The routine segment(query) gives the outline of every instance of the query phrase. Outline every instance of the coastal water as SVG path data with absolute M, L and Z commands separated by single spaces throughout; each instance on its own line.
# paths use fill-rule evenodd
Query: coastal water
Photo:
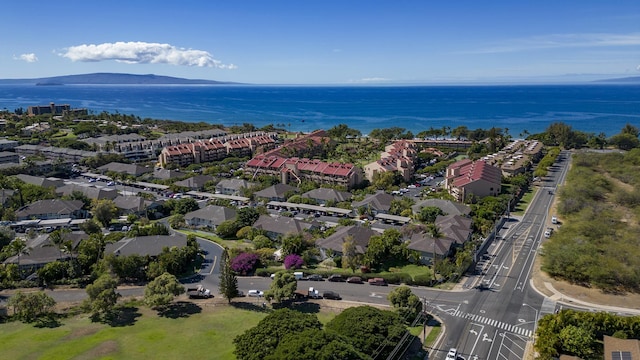
M 376 128 L 401 127 L 416 133 L 431 128 L 466 126 L 470 129 L 497 127 L 507 129 L 512 136 L 517 137 L 526 129 L 529 133 L 543 132 L 550 123 L 558 121 L 571 125 L 574 129 L 597 134 L 602 132 L 609 136 L 618 133 L 627 122 L 640 127 L 640 85 L 585 84 L 579 85 L 481 86 L 413 86 L 389 87 L 275 86 L 212 85 L 203 86 L 93 85 L 36 86 L 32 85 L 0 85 L 0 108 L 12 111 L 17 108 L 51 103 L 69 104 L 74 108 L 86 108 L 95 114 L 104 111 L 131 114 L 144 118 L 166 119 L 195 122 L 200 121 L 228 125 L 251 123 L 259 127 L 272 123 L 296 131 L 309 131 L 321 128 L 327 129 L 337 124 L 345 123 L 365 134 Z

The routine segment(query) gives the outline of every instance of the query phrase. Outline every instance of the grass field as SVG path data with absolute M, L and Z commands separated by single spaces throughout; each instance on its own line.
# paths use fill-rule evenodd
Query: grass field
M 92 323 L 86 314 L 61 320 L 61 326 L 50 328 L 38 328 L 33 325 L 16 322 L 0 324 L 0 357 L 6 359 L 173 359 L 191 358 L 212 359 L 235 359 L 233 352 L 233 338 L 247 329 L 256 325 L 267 313 L 241 309 L 231 306 L 220 305 L 206 307 L 190 306 L 191 315 L 183 313 L 176 317 L 159 317 L 155 311 L 144 308 L 133 308 L 129 315 L 135 320 L 123 326 L 111 326 L 99 323 Z
M 258 323 L 268 314 L 248 300 L 245 302 L 238 302 L 231 306 L 225 304 L 206 302 L 207 303 L 178 302 L 177 310 L 160 317 L 157 312 L 143 306 L 127 308 L 125 320 L 114 326 L 92 322 L 87 313 L 61 320 L 58 327 L 37 327 L 32 324 L 24 324 L 18 321 L 0 324 L 0 358 L 5 359 L 176 359 L 190 358 L 211 359 L 235 359 L 233 341 L 235 337 Z M 321 323 L 325 324 L 335 317 L 337 310 L 321 310 L 317 313 L 317 307 L 305 310 L 316 314 Z

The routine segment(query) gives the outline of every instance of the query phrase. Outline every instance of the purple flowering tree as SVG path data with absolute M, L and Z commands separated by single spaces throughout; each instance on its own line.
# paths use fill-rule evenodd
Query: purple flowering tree
M 296 254 L 290 254 L 285 257 L 284 262 L 285 269 L 298 269 L 302 267 L 304 263 L 304 261 L 302 257 Z
M 233 271 L 239 274 L 244 275 L 251 273 L 256 267 L 259 259 L 258 255 L 251 253 L 242 253 L 237 256 L 231 260 L 230 266 Z

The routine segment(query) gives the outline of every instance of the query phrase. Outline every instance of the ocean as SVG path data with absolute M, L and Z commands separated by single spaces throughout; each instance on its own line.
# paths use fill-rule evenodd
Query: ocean
M 530 133 L 542 132 L 553 122 L 564 122 L 576 130 L 598 134 L 602 132 L 609 136 L 616 134 L 628 122 L 640 128 L 640 85 L 585 84 L 580 85 L 446 86 L 399 86 L 395 87 L 351 86 L 265 86 L 231 85 L 175 86 L 143 85 L 70 85 L 59 86 L 0 85 L 0 109 L 14 110 L 34 105 L 69 104 L 74 108 L 86 108 L 95 114 L 104 111 L 135 115 L 144 118 L 164 119 L 194 122 L 201 121 L 229 126 L 251 123 L 258 127 L 271 124 L 291 130 L 307 132 L 317 129 L 328 129 L 342 122 L 366 134 L 376 128 L 401 127 L 416 133 L 431 128 L 466 126 L 470 129 L 498 127 L 504 129 L 513 137 L 519 137 L 525 130 Z

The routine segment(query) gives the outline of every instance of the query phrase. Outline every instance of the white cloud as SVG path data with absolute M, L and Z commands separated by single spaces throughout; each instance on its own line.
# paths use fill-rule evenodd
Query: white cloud
M 232 64 L 224 64 L 220 61 L 215 59 L 209 52 L 200 50 L 178 48 L 169 44 L 152 43 L 142 42 L 115 42 L 115 43 L 91 44 L 84 44 L 67 48 L 64 53 L 58 55 L 68 58 L 73 61 L 90 62 L 94 62 L 114 60 L 114 61 L 133 64 L 165 64 L 186 66 L 209 67 L 224 69 L 236 69 L 237 67 Z
M 15 56 L 14 54 L 14 60 L 21 60 L 29 63 L 33 63 L 38 61 L 38 60 L 37 56 L 33 53 L 29 53 L 27 54 L 22 54 L 19 56 Z
M 640 65 L 638 65 L 636 69 L 638 71 L 640 71 Z

